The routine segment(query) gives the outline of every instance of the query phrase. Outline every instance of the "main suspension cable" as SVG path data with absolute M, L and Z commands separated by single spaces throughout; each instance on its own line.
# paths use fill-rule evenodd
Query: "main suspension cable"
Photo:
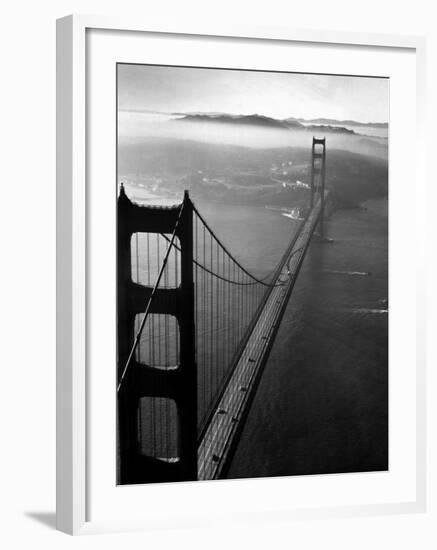
M 259 284 L 269 287 L 281 286 L 283 284 L 270 284 L 265 282 L 265 280 L 270 278 L 277 270 L 277 266 L 268 274 L 264 277 L 262 279 L 258 279 L 253 276 L 250 276 L 255 280 L 252 282 L 241 282 L 229 279 L 215 272 L 198 262 L 197 260 L 193 259 L 193 263 L 198 267 L 213 276 L 225 282 L 239 286 L 249 286 Z M 227 251 L 224 247 L 222 247 L 223 251 L 227 253 L 231 260 L 235 262 L 238 266 L 238 263 Z M 161 233 L 161 236 L 170 243 L 170 238 L 166 235 Z M 181 248 L 174 244 L 173 246 L 181 253 Z
M 272 287 L 279 285 L 271 284 L 267 283 L 264 281 L 266 277 L 259 279 L 252 274 L 238 262 L 220 240 L 199 212 L 194 204 L 192 202 L 193 209 L 195 213 L 199 218 L 202 222 L 211 235 L 218 244 L 226 253 L 241 270 L 248 276 L 256 282 L 254 283 L 259 283 L 265 286 Z M 234 284 L 245 285 L 250 283 L 237 283 L 234 281 L 227 281 Z M 211 273 L 216 276 L 218 274 Z M 205 266 L 198 266 L 202 268 Z

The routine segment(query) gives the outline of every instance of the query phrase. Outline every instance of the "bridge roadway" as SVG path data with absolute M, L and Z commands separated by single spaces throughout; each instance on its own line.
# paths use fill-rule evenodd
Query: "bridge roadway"
M 198 452 L 198 480 L 217 479 L 224 476 L 239 432 L 242 428 L 249 405 L 253 397 L 266 360 L 297 277 L 307 249 L 320 215 L 320 199 L 300 227 L 299 233 L 293 247 L 283 259 L 279 274 L 274 282 L 276 286 L 272 287 L 257 321 L 254 326 L 230 379 L 199 445 Z

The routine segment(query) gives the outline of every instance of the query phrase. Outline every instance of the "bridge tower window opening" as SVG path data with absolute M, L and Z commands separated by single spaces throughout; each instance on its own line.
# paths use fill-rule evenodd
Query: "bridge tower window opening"
M 146 457 L 151 457 L 159 461 L 176 464 L 180 459 L 178 420 L 179 417 L 176 402 L 171 399 L 159 397 L 144 397 L 139 400 L 138 407 L 138 438 L 139 454 Z
M 157 278 L 172 234 L 166 234 L 137 232 L 131 235 L 131 277 L 133 282 L 146 286 L 152 287 Z M 174 245 L 171 249 L 167 261 L 167 265 L 158 288 L 176 288 L 181 284 L 180 253 L 180 244 L 179 240 L 176 236 L 174 240 Z
M 179 363 L 180 349 L 180 330 L 176 316 L 171 315 L 162 314 L 148 314 L 136 351 L 136 361 L 140 364 L 151 368 L 164 369 L 176 369 Z M 144 313 L 135 316 L 135 335 L 139 331 Z

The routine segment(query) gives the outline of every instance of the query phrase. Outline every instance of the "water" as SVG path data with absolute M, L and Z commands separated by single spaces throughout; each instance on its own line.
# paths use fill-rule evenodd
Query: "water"
M 282 322 L 229 472 L 231 478 L 385 470 L 388 464 L 388 313 L 387 200 L 373 200 L 366 203 L 367 210 L 338 210 L 326 224 L 326 233 L 335 240 L 332 244 L 312 243 Z
M 330 244 L 312 243 L 283 319 L 229 471 L 231 478 L 379 470 L 386 470 L 388 458 L 387 407 L 388 377 L 388 312 L 387 201 L 383 199 L 366 201 L 363 209 L 337 210 L 325 224 L 326 234 L 335 241 Z M 264 206 L 235 206 L 216 203 L 198 202 L 194 199 L 197 207 L 230 252 L 250 271 L 261 278 L 273 270 L 300 223 Z M 172 199 L 160 203 L 176 202 Z
M 200 431 L 203 427 L 214 401 L 223 385 L 232 365 L 232 360 L 266 290 L 262 285 L 242 287 L 223 283 L 219 278 L 211 278 L 202 270 L 194 267 L 195 288 L 196 358 L 198 374 L 198 426 Z M 262 279 L 268 277 L 281 259 L 298 225 L 281 217 L 277 213 L 263 207 L 246 207 L 196 201 L 196 205 L 223 243 L 248 270 Z M 141 363 L 162 368 L 170 368 L 177 364 L 179 353 L 179 331 L 175 317 L 151 313 L 146 321 L 137 349 L 137 360 Z M 168 243 L 161 235 L 135 234 L 131 242 L 133 281 L 151 287 L 157 278 Z M 247 277 L 237 268 L 230 274 L 227 258 L 217 247 L 209 248 L 214 244 L 207 231 L 206 238 L 203 224 L 195 217 L 193 238 L 198 261 L 214 272 L 241 282 L 247 282 Z M 177 250 L 173 250 L 168 259 L 161 281 L 160 287 L 174 288 L 180 284 L 180 271 L 176 266 L 181 262 Z M 148 202 L 165 206 L 176 202 L 171 198 L 138 196 L 138 190 L 127 188 L 128 196 L 144 203 Z M 153 402 L 143 402 L 144 417 L 156 418 Z M 135 332 L 139 330 L 143 314 L 137 316 Z
M 243 206 L 223 205 L 216 203 L 196 202 L 196 205 L 204 218 L 215 232 L 222 242 L 228 249 L 240 262 L 243 266 L 256 276 L 262 278 L 272 271 L 282 257 L 294 234 L 299 225 L 299 221 L 282 216 L 280 212 L 273 211 L 262 206 Z
M 281 216 L 280 212 L 261 206 L 234 205 L 208 201 L 200 201 L 194 196 L 190 197 L 203 217 L 225 246 L 242 264 L 248 270 L 256 276 L 262 277 L 271 272 L 282 257 L 299 224 L 298 220 Z M 126 194 L 134 201 L 140 204 L 151 204 L 161 206 L 167 206 L 177 204 L 182 201 L 182 194 L 176 194 L 172 197 L 153 195 L 144 189 L 138 189 L 138 187 L 126 185 Z

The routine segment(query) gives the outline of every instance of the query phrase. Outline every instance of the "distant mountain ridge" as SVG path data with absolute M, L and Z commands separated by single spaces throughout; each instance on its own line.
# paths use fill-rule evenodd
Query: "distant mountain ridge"
M 198 113 L 194 114 L 187 114 L 176 120 L 203 122 L 209 122 L 233 124 L 242 124 L 252 126 L 259 126 L 283 129 L 289 129 L 287 122 L 261 115 L 256 114 L 250 115 L 234 115 L 215 113 L 211 114 L 207 113 Z
M 185 114 L 179 113 L 174 115 L 180 116 L 176 121 L 207 122 L 211 122 L 237 125 L 256 126 L 285 130 L 294 130 L 309 131 L 313 130 L 340 133 L 355 134 L 354 131 L 341 126 L 333 126 L 329 124 L 320 124 L 314 125 L 303 124 L 299 119 L 291 118 L 281 120 L 257 114 L 247 115 L 235 115 L 220 113 L 189 113 Z
M 338 127 L 343 125 L 361 127 L 388 128 L 388 122 L 362 122 L 350 119 L 346 119 L 342 120 L 330 118 L 317 118 L 307 119 L 300 117 L 289 117 L 282 119 L 275 118 L 257 114 L 245 115 L 211 111 L 211 112 L 196 111 L 190 112 L 172 112 L 160 111 L 137 108 L 119 108 L 119 112 L 153 114 L 158 114 L 181 117 L 178 119 L 195 120 L 214 120 L 218 122 L 237 122 L 250 124 L 258 122 L 267 125 L 295 127 L 305 126 L 306 128 L 310 124 L 321 125 L 330 127 L 333 126 Z
M 388 122 L 362 122 L 351 120 L 352 119 L 341 120 L 326 118 L 322 118 L 308 119 L 300 118 L 290 117 L 286 119 L 286 121 L 303 123 L 310 124 L 337 125 L 335 126 L 343 125 L 347 125 L 361 127 L 388 128 Z

